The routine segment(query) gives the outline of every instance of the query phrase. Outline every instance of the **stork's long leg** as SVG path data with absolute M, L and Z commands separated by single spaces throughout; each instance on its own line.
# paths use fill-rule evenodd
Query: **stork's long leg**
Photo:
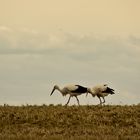
M 71 96 L 70 96 L 66 104 L 67 106 L 70 100 Z
M 79 105 L 80 105 L 79 102 L 79 100 L 77 96 L 75 96 L 77 100 L 78 104 Z
M 100 104 L 102 104 L 101 98 L 98 96 L 99 100 L 100 100 Z
M 105 103 L 105 99 L 106 98 L 102 97 L 103 98 L 103 102 L 101 103 Z

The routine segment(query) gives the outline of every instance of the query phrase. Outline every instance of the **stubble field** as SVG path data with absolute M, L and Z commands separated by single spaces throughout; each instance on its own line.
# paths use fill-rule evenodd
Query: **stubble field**
M 85 105 L 87 106 L 69 106 L 55 105 L 57 106 L 52 105 L 46 106 L 48 105 L 36 106 L 37 105 L 32 106 L 28 105 L 24 106 L 11 106 L 5 105 L 0 107 L 0 140 L 67 140 L 65 139 L 72 140 L 94 140 L 92 139 L 99 140 L 97 139 L 106 140 L 122 140 L 129 139 L 140 140 L 140 105 L 124 106 L 107 105 L 103 106 L 94 106 L 96 105 L 91 106 Z

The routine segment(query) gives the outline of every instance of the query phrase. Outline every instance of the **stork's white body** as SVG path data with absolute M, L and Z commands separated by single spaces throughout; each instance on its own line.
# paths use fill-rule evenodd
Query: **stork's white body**
M 82 94 L 86 92 L 84 92 L 80 91 L 82 92 L 77 92 L 77 91 L 79 87 L 79 85 L 66 85 L 65 87 L 61 89 L 61 92 L 63 92 L 64 96 L 68 94 L 70 94 L 72 96 L 77 96 Z
M 90 92 L 93 97 L 97 96 L 99 99 L 100 100 L 100 104 L 105 103 L 105 98 L 103 98 L 109 94 L 115 94 L 113 89 L 112 89 L 105 84 L 103 85 L 98 85 L 94 86 L 91 90 L 91 92 Z M 102 103 L 101 97 L 102 97 L 104 101 Z
M 58 87 L 60 86 L 55 85 L 51 93 L 51 96 L 53 94 L 54 90 L 56 90 L 60 91 L 63 96 L 66 96 L 68 93 L 70 95 L 67 103 L 66 104 L 67 106 L 70 100 L 70 98 L 74 96 L 77 100 L 79 106 L 79 101 L 77 97 L 78 96 L 82 94 L 90 92 L 90 90 L 88 90 L 88 88 L 78 85 L 68 85 L 61 89 L 61 88 Z

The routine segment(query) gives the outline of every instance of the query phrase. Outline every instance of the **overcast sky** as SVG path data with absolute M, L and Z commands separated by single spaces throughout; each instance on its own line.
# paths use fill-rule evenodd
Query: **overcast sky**
M 140 0 L 134 0 L 73 0 L 69 1 L 63 0 L 26 0 L 22 1 L 16 0 L 0 0 L 0 104 L 6 103 L 11 105 L 34 104 L 64 104 L 68 101 L 68 96 L 64 98 L 57 90 L 51 97 L 50 93 L 54 85 L 57 84 L 62 87 L 68 84 L 80 84 L 84 86 L 92 87 L 98 84 L 106 84 L 115 89 L 116 93 L 117 94 L 106 97 L 107 104 L 136 104 L 140 103 L 140 20 L 139 16 L 140 10 Z M 87 99 L 83 94 L 79 99 L 81 104 L 98 104 L 99 102 L 97 97 L 93 98 L 89 95 Z M 70 104 L 77 104 L 76 99 L 72 98 Z

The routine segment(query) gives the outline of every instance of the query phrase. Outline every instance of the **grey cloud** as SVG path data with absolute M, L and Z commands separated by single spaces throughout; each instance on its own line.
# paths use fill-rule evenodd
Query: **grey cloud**
M 4 37 L 0 31 L 0 54 L 4 53 L 4 54 L 8 53 L 23 54 L 27 53 L 32 54 L 41 54 L 50 53 L 57 52 L 61 54 L 61 52 L 65 54 L 81 55 L 88 54 L 99 54 L 111 56 L 115 54 L 115 55 L 132 54 L 132 52 L 136 53 L 130 45 L 135 43 L 138 44 L 139 40 L 139 39 L 133 36 L 132 37 L 127 39 L 123 39 L 118 37 L 106 37 L 100 38 L 95 36 L 89 35 L 90 36 L 83 35 L 83 36 L 62 32 L 55 34 L 55 33 L 51 35 L 47 34 L 42 34 L 40 33 L 34 34 L 31 32 L 15 31 L 11 33 L 8 32 Z
M 29 32 L 23 32 L 19 31 L 21 32 L 13 32 L 13 34 L 12 34 L 8 32 L 7 35 L 3 36 L 0 33 L 0 44 L 1 42 L 0 50 L 0 54 L 16 54 L 20 55 L 25 54 L 34 55 L 38 55 L 55 56 L 53 57 L 60 56 L 64 58 L 64 59 L 69 58 L 75 61 L 80 61 L 84 63 L 89 63 L 97 67 L 101 67 L 103 66 L 107 68 L 108 69 L 115 66 L 117 69 L 125 67 L 130 69 L 135 68 L 135 64 L 140 62 L 139 56 L 140 50 L 134 50 L 133 45 L 136 39 L 136 45 L 138 41 L 139 40 L 135 38 L 137 37 L 132 36 L 126 39 L 124 39 L 120 37 L 104 37 L 100 38 L 95 36 L 89 35 L 85 35 L 81 36 L 63 32 L 62 31 L 59 33 L 50 35 L 42 34 L 34 34 Z M 12 38 L 11 39 L 11 35 L 16 35 Z
M 84 36 L 76 35 L 68 33 L 61 32 L 58 34 L 47 35 L 45 34 L 33 34 L 29 32 L 15 32 L 15 37 L 11 39 L 11 37 L 7 36 L 6 36 L 2 38 L 2 34 L 0 37 L 1 43 L 0 50 L 0 54 L 17 54 L 22 55 L 20 54 L 39 55 L 44 55 L 48 56 L 50 55 L 55 58 L 55 57 L 60 56 L 64 58 L 64 59 L 69 58 L 75 61 L 80 61 L 84 63 L 89 63 L 97 67 L 101 67 L 103 66 L 108 69 L 115 66 L 117 69 L 125 67 L 130 69 L 135 68 L 135 64 L 140 62 L 139 56 L 140 50 L 135 50 L 132 45 L 135 43 L 133 43 L 136 39 L 133 37 L 125 39 L 118 37 L 103 37 L 101 38 L 90 35 L 88 36 Z
M 53 84 L 58 84 L 75 83 L 79 82 L 89 86 L 95 85 L 97 83 L 102 83 L 106 82 L 110 84 L 117 89 L 119 93 L 118 98 L 126 94 L 122 92 L 133 94 L 137 97 L 140 98 L 138 93 L 139 89 L 138 88 L 140 81 L 140 62 L 139 37 L 134 37 L 138 39 L 127 37 L 129 38 L 113 37 L 98 37 L 90 35 L 86 36 L 77 35 L 63 32 L 56 34 L 41 34 L 39 33 L 35 34 L 33 33 L 20 31 L 20 32 L 13 31 L 11 32 L 5 32 L 4 35 L 0 31 L 0 65 L 1 69 L 0 78 L 1 88 L 5 94 L 9 94 L 21 91 L 18 96 L 22 95 L 23 96 L 29 94 L 32 96 L 42 93 L 44 97 L 39 100 L 41 100 L 45 97 L 48 98 L 48 94 Z
M 128 38 L 128 39 L 130 42 L 130 43 L 140 47 L 140 37 L 137 37 L 133 35 L 130 35 Z

